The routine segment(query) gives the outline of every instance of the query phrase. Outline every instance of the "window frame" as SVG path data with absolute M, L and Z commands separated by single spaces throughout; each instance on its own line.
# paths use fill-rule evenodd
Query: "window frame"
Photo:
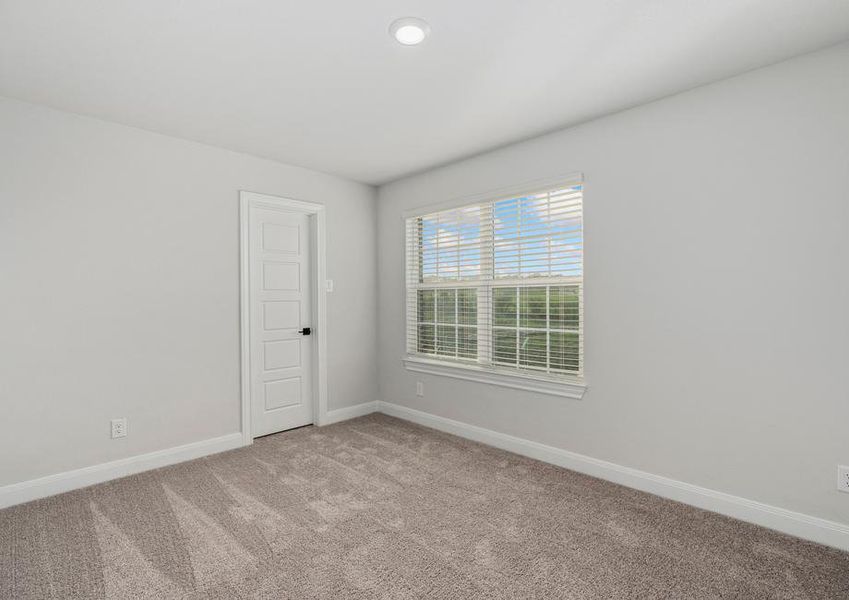
M 579 277 L 496 278 L 491 260 L 481 256 L 481 272 L 478 278 L 443 282 L 419 282 L 417 273 L 411 286 L 410 259 L 408 252 L 408 240 L 411 233 L 409 220 L 442 211 L 533 195 L 584 184 L 582 173 L 573 174 L 532 182 L 406 211 L 402 214 L 403 231 L 404 313 L 405 356 L 401 359 L 408 371 L 451 377 L 511 388 L 578 399 L 582 398 L 587 387 L 584 377 L 584 302 L 583 243 L 581 258 L 581 273 Z M 579 340 L 578 367 L 577 372 L 554 374 L 500 365 L 492 361 L 495 328 L 492 322 L 493 288 L 513 288 L 544 287 L 577 286 L 580 318 L 576 332 Z M 417 299 L 421 290 L 447 289 L 457 290 L 473 288 L 478 290 L 477 326 L 478 331 L 477 360 L 453 358 L 444 360 L 417 351 L 418 313 L 412 315 L 417 335 L 410 339 L 410 324 L 411 296 Z M 583 201 L 586 193 L 582 189 L 581 234 L 583 241 L 584 235 Z M 516 332 L 526 329 L 517 324 Z M 548 326 L 545 330 L 550 337 L 551 330 Z M 549 350 L 546 361 L 551 362 Z

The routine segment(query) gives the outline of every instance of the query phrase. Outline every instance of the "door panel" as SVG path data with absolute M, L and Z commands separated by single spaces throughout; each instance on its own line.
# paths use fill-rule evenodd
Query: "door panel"
M 311 326 L 310 267 L 310 220 L 306 214 L 253 207 L 250 211 L 250 263 L 251 391 L 252 433 L 254 437 L 313 423 L 312 372 L 312 337 L 303 335 L 298 331 Z

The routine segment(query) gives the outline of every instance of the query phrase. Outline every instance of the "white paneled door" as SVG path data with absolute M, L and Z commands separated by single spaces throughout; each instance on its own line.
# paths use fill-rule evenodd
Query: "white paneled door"
M 281 211 L 253 206 L 249 214 L 250 240 L 250 351 L 251 429 L 253 438 L 313 423 L 312 330 L 310 270 L 311 229 L 308 214 Z

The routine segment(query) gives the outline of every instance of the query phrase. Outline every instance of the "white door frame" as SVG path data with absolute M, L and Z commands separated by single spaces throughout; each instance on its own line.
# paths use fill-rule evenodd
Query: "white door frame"
M 241 280 L 240 285 L 241 345 L 241 430 L 244 445 L 252 445 L 250 366 L 251 362 L 250 293 L 250 243 L 249 210 L 255 207 L 286 212 L 297 212 L 310 216 L 312 252 L 314 259 L 311 266 L 312 308 L 314 334 L 313 347 L 313 422 L 317 425 L 324 425 L 327 420 L 326 323 L 326 222 L 325 205 L 247 191 L 240 191 L 240 228 L 241 232 L 240 249 Z

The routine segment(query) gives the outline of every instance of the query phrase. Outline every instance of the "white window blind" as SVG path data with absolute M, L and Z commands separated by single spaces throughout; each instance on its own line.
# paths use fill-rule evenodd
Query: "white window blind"
M 480 369 L 550 378 L 581 379 L 583 367 L 583 274 L 582 183 L 578 180 L 536 193 L 476 203 L 406 219 L 407 355 L 446 363 L 472 365 Z

